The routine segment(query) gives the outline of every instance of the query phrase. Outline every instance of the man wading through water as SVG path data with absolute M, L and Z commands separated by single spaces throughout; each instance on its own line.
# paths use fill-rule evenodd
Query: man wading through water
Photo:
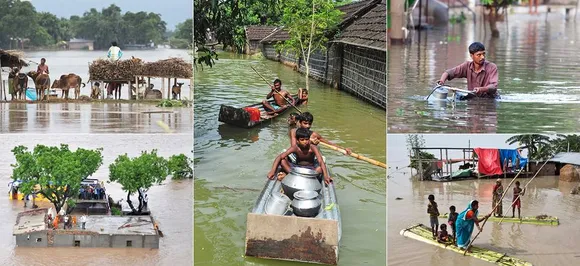
M 448 80 L 452 80 L 456 78 L 466 78 L 467 82 L 468 90 L 474 92 L 478 97 L 491 98 L 498 98 L 499 96 L 497 89 L 499 77 L 497 67 L 494 63 L 486 61 L 485 58 L 486 54 L 484 45 L 479 42 L 474 42 L 469 47 L 469 51 L 472 61 L 467 61 L 453 68 L 447 70 L 442 74 L 440 79 L 436 84 L 443 85 Z

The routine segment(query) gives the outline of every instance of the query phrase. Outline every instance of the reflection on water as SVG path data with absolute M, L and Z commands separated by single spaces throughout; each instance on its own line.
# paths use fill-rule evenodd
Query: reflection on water
M 17 213 L 24 210 L 22 201 L 8 200 L 8 185 L 12 171 L 10 165 L 16 161 L 10 150 L 15 146 L 22 145 L 32 148 L 38 144 L 54 146 L 65 142 L 73 149 L 80 147 L 92 149 L 103 147 L 103 164 L 92 177 L 105 181 L 108 179 L 108 166 L 120 155 L 126 153 L 131 157 L 138 156 L 141 151 L 146 150 L 157 149 L 160 156 L 167 157 L 179 153 L 190 154 L 192 145 L 191 134 L 153 135 L 132 134 L 128 135 L 100 134 L 27 134 L 23 135 L 13 134 L 0 136 L 0 171 L 0 185 L 2 185 L 0 201 L 0 216 L 4 219 L 0 226 L 0 260 L 8 265 L 101 265 L 105 264 L 116 265 L 192 265 L 192 210 L 192 180 L 174 181 L 169 178 L 160 185 L 152 187 L 148 192 L 150 208 L 164 235 L 160 240 L 160 249 L 154 249 L 54 248 L 17 248 L 12 232 Z M 107 192 L 116 200 L 127 197 L 118 183 L 106 184 Z M 51 207 L 48 203 L 37 203 L 42 207 Z
M 157 121 L 162 121 L 176 132 L 193 132 L 193 109 L 188 107 L 178 108 L 158 108 L 151 104 L 125 103 L 52 103 L 48 104 L 24 103 L 0 103 L 0 133 L 15 133 L 19 132 L 38 133 L 112 133 L 164 133 L 163 129 L 157 125 Z
M 389 132 L 468 132 L 472 133 L 485 132 L 568 132 L 576 130 L 580 125 L 580 121 L 575 115 L 580 109 L 580 75 L 576 70 L 579 66 L 580 58 L 576 48 L 577 39 L 580 34 L 580 29 L 573 20 L 565 21 L 557 14 L 551 14 L 547 20 L 542 16 L 510 15 L 509 34 L 504 24 L 500 24 L 501 38 L 492 39 L 470 21 L 465 25 L 450 26 L 421 32 L 411 45 L 393 45 L 389 47 L 388 105 L 389 123 Z M 475 41 L 481 41 L 486 47 L 487 59 L 497 65 L 500 76 L 499 87 L 502 99 L 497 102 L 469 102 L 455 107 L 434 105 L 424 100 L 444 71 L 469 59 L 468 46 Z M 466 87 L 466 79 L 460 79 L 449 82 L 452 86 Z
M 428 194 L 434 194 L 441 213 L 447 213 L 451 205 L 455 206 L 458 212 L 463 211 L 471 200 L 476 199 L 480 202 L 480 216 L 489 213 L 492 208 L 492 192 L 495 181 L 488 179 L 447 182 L 416 181 L 411 179 L 409 169 L 405 168 L 409 163 L 408 158 L 400 154 L 407 154 L 405 144 L 405 135 L 389 135 L 388 161 L 390 178 L 388 189 L 389 214 L 388 225 L 389 265 L 471 265 L 490 265 L 487 262 L 446 250 L 404 237 L 399 234 L 400 230 L 416 223 L 429 224 L 429 218 L 426 212 Z M 580 232 L 577 228 L 577 218 L 580 214 L 580 196 L 569 193 L 578 184 L 558 180 L 558 177 L 548 176 L 539 176 L 532 180 L 528 178 L 517 178 L 523 186 L 531 180 L 525 195 L 521 197 L 522 203 L 522 216 L 534 216 L 545 214 L 558 217 L 560 221 L 560 226 L 542 226 L 523 224 L 488 222 L 475 242 L 475 245 L 529 261 L 534 265 L 573 265 L 580 255 L 580 251 L 577 247 L 580 239 Z M 448 147 L 467 146 L 458 144 L 471 140 L 472 147 L 508 147 L 505 142 L 509 135 L 425 135 L 426 146 Z M 504 214 L 511 216 L 512 211 L 509 205 L 513 197 L 513 185 L 503 201 Z M 505 179 L 504 188 L 512 180 Z M 440 218 L 440 223 L 445 221 Z
M 86 86 L 80 88 L 81 95 L 90 95 L 91 89 L 89 81 L 89 64 L 95 60 L 106 58 L 106 51 L 38 51 L 34 52 L 25 52 L 26 59 L 39 63 L 41 58 L 46 58 L 46 63 L 49 67 L 51 81 L 57 79 L 62 75 L 72 73 L 79 75 Z M 175 49 L 158 49 L 154 50 L 147 50 L 123 51 L 123 59 L 134 57 L 139 58 L 147 62 L 151 62 L 176 57 L 182 58 L 186 61 L 191 62 L 192 60 L 187 50 Z M 177 82 L 183 82 L 181 95 L 183 100 L 185 98 L 191 99 L 190 79 L 181 79 Z M 165 97 L 167 94 L 167 78 L 162 86 L 160 78 L 154 78 L 150 80 L 156 89 L 166 88 L 162 92 Z M 121 99 L 128 99 L 128 88 L 125 84 L 121 90 Z M 25 67 L 21 70 L 27 72 L 32 70 L 36 71 L 37 64 L 31 62 L 28 67 Z M 34 87 L 34 82 L 29 78 L 29 87 Z M 7 74 L 3 72 L 3 80 L 7 80 Z M 69 97 L 75 96 L 71 90 Z M 58 92 L 59 98 L 61 95 L 60 90 Z M 101 84 L 101 90 L 105 87 Z M 7 95 L 9 101 L 11 96 Z M 170 84 L 173 85 L 173 79 Z
M 288 113 L 263 126 L 250 129 L 241 129 L 218 122 L 219 105 L 224 104 L 240 107 L 262 101 L 270 89 L 249 66 L 253 66 L 268 79 L 280 78 L 285 89 L 297 94 L 297 87 L 304 87 L 304 77 L 289 68 L 268 60 L 222 54 L 217 65 L 196 72 L 195 119 L 195 243 L 195 265 L 293 265 L 297 263 L 243 257 L 247 214 L 251 209 L 266 180 L 266 176 L 276 156 L 289 146 L 288 131 L 286 120 Z M 342 216 L 343 236 L 341 241 L 339 265 L 385 265 L 386 186 L 385 173 L 383 169 L 321 147 L 334 178 Z M 348 94 L 325 86 L 312 80 L 308 106 L 298 107 L 304 112 L 311 112 L 314 116 L 313 129 L 329 140 L 350 148 L 362 155 L 385 162 L 385 139 L 386 117 L 385 111 L 374 107 Z

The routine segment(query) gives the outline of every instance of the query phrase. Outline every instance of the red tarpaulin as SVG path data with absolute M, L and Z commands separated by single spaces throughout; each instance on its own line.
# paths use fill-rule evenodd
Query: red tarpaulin
M 500 175 L 503 173 L 500 162 L 500 154 L 498 149 L 475 148 L 474 150 L 478 157 L 478 173 L 486 175 Z

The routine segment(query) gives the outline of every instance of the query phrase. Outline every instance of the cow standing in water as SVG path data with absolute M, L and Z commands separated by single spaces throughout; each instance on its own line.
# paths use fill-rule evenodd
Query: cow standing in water
M 67 99 L 68 99 L 69 92 L 70 88 L 74 88 L 74 99 L 78 99 L 80 95 L 80 91 L 81 85 L 82 83 L 82 88 L 83 87 L 87 86 L 82 81 L 81 77 L 73 73 L 71 73 L 67 75 L 61 75 L 60 79 L 59 80 L 55 80 L 51 87 L 54 88 L 60 88 L 62 91 L 62 98 Z
M 177 100 L 179 98 L 180 101 L 181 99 L 181 88 L 184 83 L 175 83 L 172 88 L 172 92 L 173 100 Z
M 45 74 L 34 71 L 31 71 L 27 73 L 27 75 L 32 78 L 35 84 L 36 89 L 37 99 L 39 101 L 43 100 L 45 97 L 45 91 L 47 91 L 50 87 L 50 78 L 48 74 Z
M 112 99 L 113 97 L 113 92 L 114 94 L 114 98 L 116 99 L 120 99 L 122 83 L 112 82 L 111 82 L 107 84 L 107 97 L 108 99 Z

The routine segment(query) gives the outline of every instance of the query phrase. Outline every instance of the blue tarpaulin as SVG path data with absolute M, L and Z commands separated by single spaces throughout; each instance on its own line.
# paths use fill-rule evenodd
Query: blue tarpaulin
M 526 158 L 521 157 L 517 149 L 499 149 L 500 157 L 500 164 L 503 168 L 504 161 L 507 160 L 511 159 L 513 169 L 516 170 L 520 170 L 515 168 L 516 166 L 517 159 L 519 158 L 520 164 L 519 162 L 520 169 L 525 167 L 527 163 L 528 159 Z

